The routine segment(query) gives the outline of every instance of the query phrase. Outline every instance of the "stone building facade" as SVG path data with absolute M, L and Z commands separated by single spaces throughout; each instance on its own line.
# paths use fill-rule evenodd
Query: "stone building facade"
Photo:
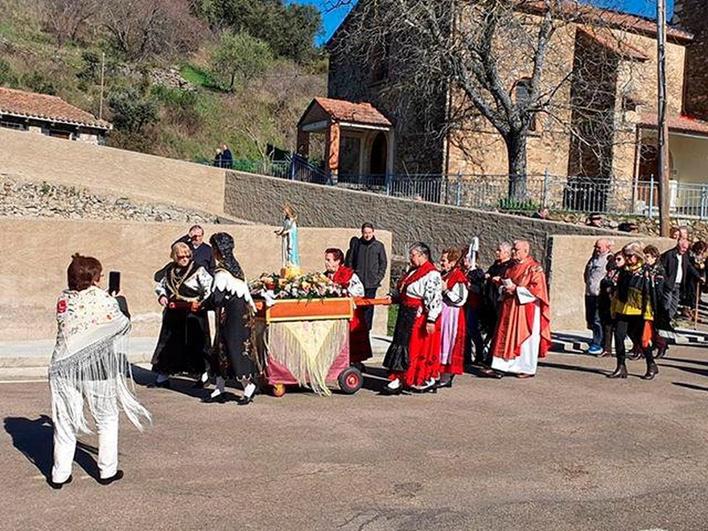
M 542 84 L 560 87 L 551 112 L 538 114 L 535 127 L 528 136 L 527 169 L 529 175 L 568 176 L 592 181 L 611 180 L 624 183 L 623 188 L 630 195 L 634 181 L 649 180 L 656 174 L 657 67 L 656 27 L 654 22 L 638 17 L 590 8 L 596 11 L 602 27 L 572 22 L 555 33 L 549 45 L 549 61 L 563 67 L 547 68 Z M 452 130 L 446 126 L 447 113 L 459 103 L 460 91 L 441 81 L 437 93 L 397 93 L 385 89 L 402 76 L 409 75 L 412 65 L 404 65 L 396 55 L 395 41 L 380 54 L 356 56 L 338 43 L 337 39 L 347 39 L 348 31 L 338 31 L 330 42 L 329 98 L 354 102 L 369 102 L 391 120 L 395 128 L 394 173 L 430 173 L 462 176 L 469 179 L 508 174 L 507 152 L 504 141 L 495 128 L 481 116 L 470 116 L 463 130 Z M 684 86 L 695 87 L 704 98 L 707 84 L 694 81 L 701 71 L 691 58 L 692 33 L 672 25 L 668 30 L 667 61 L 668 103 L 671 140 L 675 148 L 672 152 L 672 179 L 682 183 L 708 183 L 708 171 L 703 169 L 708 150 L 708 124 L 685 115 Z M 583 105 L 582 87 L 575 86 L 573 81 L 579 68 L 596 79 L 585 79 L 585 84 L 605 84 L 608 96 L 594 117 L 580 117 L 574 110 Z M 511 95 L 519 82 L 529 77 L 533 64 L 518 64 L 513 51 L 501 49 L 498 69 Z M 696 6 L 705 11 L 708 4 L 702 0 L 677 0 Z M 594 72 L 582 63 L 602 58 Z M 647 198 L 633 198 L 647 204 Z
M 684 113 L 708 121 L 708 3 L 704 0 L 675 0 L 673 24 L 688 29 L 694 36 L 693 42 L 687 46 L 686 55 L 686 77 L 684 97 Z

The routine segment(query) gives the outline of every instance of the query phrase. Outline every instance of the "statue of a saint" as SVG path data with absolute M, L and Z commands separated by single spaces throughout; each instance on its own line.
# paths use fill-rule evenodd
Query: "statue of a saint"
M 284 204 L 283 211 L 284 216 L 283 225 L 280 229 L 275 231 L 276 235 L 280 236 L 282 239 L 281 256 L 283 268 L 290 271 L 300 271 L 300 261 L 298 237 L 297 216 L 290 204 Z

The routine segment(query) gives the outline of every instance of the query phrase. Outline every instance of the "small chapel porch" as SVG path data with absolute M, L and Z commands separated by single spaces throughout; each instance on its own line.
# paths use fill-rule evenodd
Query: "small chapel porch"
M 327 98 L 314 98 L 298 121 L 297 144 L 297 154 L 308 160 L 322 160 L 323 169 L 331 183 L 357 182 L 360 176 L 379 177 L 383 185 L 388 175 L 392 175 L 394 168 L 394 130 L 392 122 L 369 103 L 357 103 Z M 319 148 L 323 153 L 314 153 L 317 145 L 313 136 L 319 137 Z

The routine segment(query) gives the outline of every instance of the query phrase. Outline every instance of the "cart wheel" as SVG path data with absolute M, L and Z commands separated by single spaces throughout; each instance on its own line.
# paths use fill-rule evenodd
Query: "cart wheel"
M 355 367 L 349 367 L 339 374 L 338 381 L 340 389 L 346 394 L 354 394 L 362 387 L 363 379 L 361 372 Z
M 283 396 L 286 392 L 286 388 L 284 384 L 274 384 L 272 387 L 272 393 L 274 397 L 279 398 Z

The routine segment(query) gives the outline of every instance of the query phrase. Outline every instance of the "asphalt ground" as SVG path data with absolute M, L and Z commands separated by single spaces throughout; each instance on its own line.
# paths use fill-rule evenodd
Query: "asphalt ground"
M 491 380 L 466 375 L 455 379 L 454 387 L 432 394 L 392 397 L 379 396 L 383 372 L 373 368 L 359 394 L 318 397 L 307 391 L 290 390 L 282 399 L 260 394 L 252 405 L 199 403 L 204 392 L 192 390 L 188 380 L 173 380 L 174 390 L 146 388 L 149 374 L 138 371 L 138 396 L 154 415 L 154 425 L 141 434 L 121 417 L 120 464 L 126 478 L 108 487 L 96 483 L 96 436 L 80 437 L 72 483 L 55 492 L 45 482 L 52 463 L 52 432 L 47 382 L 0 383 L 0 411 L 5 425 L 0 437 L 0 529 L 283 529 L 287 530 L 568 529 L 708 529 L 708 348 L 683 346 L 672 349 L 669 359 L 660 360 L 660 375 L 652 382 L 642 381 L 643 361 L 630 362 L 630 379 L 612 382 L 603 376 L 614 367 L 614 360 L 556 353 L 544 360 L 536 378 Z

